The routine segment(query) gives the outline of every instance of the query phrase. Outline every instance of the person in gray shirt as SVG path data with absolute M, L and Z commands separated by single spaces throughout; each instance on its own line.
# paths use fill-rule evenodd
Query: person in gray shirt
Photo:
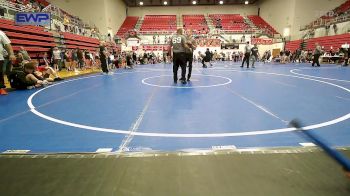
M 192 70 L 193 54 L 193 52 L 196 48 L 196 42 L 193 38 L 192 34 L 192 30 L 189 30 L 187 34 L 187 44 L 189 47 L 189 49 L 186 49 L 186 65 L 188 61 L 188 68 L 187 81 L 190 81 Z
M 252 48 L 251 49 L 252 68 L 255 68 L 254 63 L 255 65 L 255 63 L 258 59 L 259 57 L 259 53 L 258 49 L 257 44 L 254 44 L 254 47 Z
M 182 81 L 182 84 L 186 84 L 186 53 L 185 53 L 189 48 L 186 42 L 186 38 L 183 34 L 183 30 L 184 29 L 180 28 L 177 30 L 177 34 L 172 37 L 170 44 L 172 50 L 173 58 L 173 65 L 174 83 L 177 83 L 178 78 L 177 76 L 178 68 L 181 67 L 181 76 L 180 80 Z
M 315 62 L 319 68 L 320 67 L 319 58 L 321 55 L 322 51 L 321 46 L 317 43 L 316 42 L 316 47 L 313 54 L 313 61 L 312 66 L 314 66 Z
M 245 61 L 247 64 L 247 68 L 249 68 L 249 62 L 251 49 L 249 43 L 250 42 L 247 42 L 244 49 L 244 56 L 241 67 L 243 68 Z

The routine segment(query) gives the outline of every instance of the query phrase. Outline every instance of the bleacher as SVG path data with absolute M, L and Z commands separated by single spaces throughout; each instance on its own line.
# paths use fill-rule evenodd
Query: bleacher
M 51 47 L 53 47 L 57 45 L 55 41 L 52 33 L 44 31 L 44 27 L 28 26 L 16 26 L 12 20 L 0 19 L 0 29 L 5 32 L 10 39 L 12 43 L 13 48 L 15 52 L 19 50 L 21 46 L 25 47 L 31 57 L 35 58 L 40 53 L 49 51 Z
M 190 29 L 194 31 L 194 33 L 199 34 L 207 34 L 209 31 L 209 29 L 205 19 L 204 15 L 184 15 L 182 16 L 183 20 L 184 28 L 186 31 Z
M 302 42 L 302 40 L 293 40 L 295 41 L 290 41 L 286 43 L 285 49 L 293 52 L 294 51 L 298 49 L 298 47 L 299 49 Z
M 278 34 L 278 33 L 272 26 L 259 16 L 254 15 L 250 15 L 249 17 L 248 15 L 249 20 L 251 20 L 255 26 L 256 26 L 262 30 L 267 30 L 267 33 L 272 34 Z
M 304 27 L 301 28 L 301 31 L 302 30 L 320 27 L 326 25 L 328 22 L 329 24 L 343 22 L 350 20 L 350 0 L 348 0 L 342 4 L 334 9 L 329 11 L 329 12 L 313 21 L 309 24 Z
M 239 32 L 244 32 L 249 29 L 249 25 L 245 24 L 244 19 L 241 15 L 237 14 L 210 14 L 209 16 L 212 20 L 214 25 L 217 26 L 222 26 L 222 30 L 226 31 Z
M 64 32 L 63 31 L 62 36 L 64 40 L 64 46 L 68 49 L 73 49 L 77 48 L 84 49 L 91 51 L 96 51 L 96 50 L 99 46 L 99 40 L 95 38 L 87 37 L 74 34 L 66 32 Z
M 334 10 L 336 13 L 340 14 L 346 12 L 350 10 L 350 0 L 348 0 L 342 4 L 337 8 Z
M 319 43 L 321 47 L 325 47 L 322 49 L 327 51 L 330 50 L 331 47 L 336 48 L 340 48 L 343 44 L 348 43 L 349 43 L 350 37 L 350 33 L 347 33 L 345 34 L 331 36 L 327 36 L 309 39 L 307 41 L 306 49 L 308 50 L 312 50 L 315 48 L 315 44 L 318 43 Z
M 0 29 L 5 32 L 10 39 L 14 50 L 16 52 L 20 49 L 20 45 L 24 47 L 32 58 L 41 57 L 43 52 L 48 52 L 52 47 L 62 45 L 63 48 L 72 49 L 78 48 L 87 50 L 91 51 L 95 51 L 99 46 L 100 41 L 98 39 L 94 38 L 87 37 L 65 32 L 61 33 L 62 43 L 58 43 L 60 39 L 55 39 L 52 33 L 45 31 L 44 27 L 30 26 L 16 26 L 12 20 L 0 19 Z M 115 45 L 109 43 L 108 48 L 115 48 Z
M 143 50 L 148 52 L 151 51 L 166 51 L 164 50 L 168 51 L 170 46 L 168 45 L 143 45 L 142 48 Z
M 135 16 L 129 16 L 127 17 L 126 17 L 123 23 L 119 29 L 117 33 L 117 34 L 119 37 L 123 37 L 128 31 L 134 29 L 136 25 L 138 20 L 139 20 L 139 17 Z
M 155 33 L 160 34 L 163 32 L 175 32 L 177 28 L 176 19 L 176 15 L 146 15 L 144 18 L 144 20 L 140 29 L 140 32 L 151 33 Z

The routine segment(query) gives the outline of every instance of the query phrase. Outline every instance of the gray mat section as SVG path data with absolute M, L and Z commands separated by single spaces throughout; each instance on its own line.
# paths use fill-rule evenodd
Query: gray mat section
M 328 195 L 333 196 L 350 195 L 350 180 L 344 177 L 344 174 L 339 166 L 320 151 L 315 152 L 293 153 L 262 153 L 258 154 L 240 153 L 187 156 L 179 156 L 175 154 L 143 157 L 126 157 L 120 156 L 86 155 L 14 156 L 0 156 L 0 195 L 8 196 L 13 195 L 37 196 L 44 195 L 66 195 L 83 196 L 95 195 L 142 196 L 146 195 L 155 196 L 170 196 L 174 195 L 185 196 L 197 195 L 202 196 L 208 195 L 218 196 L 247 195 L 257 196 L 262 195 L 275 196 Z M 349 150 L 345 154 L 350 155 Z

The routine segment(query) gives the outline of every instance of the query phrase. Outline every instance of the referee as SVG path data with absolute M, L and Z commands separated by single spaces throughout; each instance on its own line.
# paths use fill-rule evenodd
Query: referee
M 319 44 L 319 43 L 314 44 L 316 45 L 316 47 L 313 54 L 313 59 L 312 66 L 313 68 L 316 63 L 317 67 L 320 67 L 319 58 L 321 56 L 322 50 L 320 45 Z
M 196 48 L 196 43 L 194 39 L 193 38 L 192 34 L 192 30 L 189 30 L 187 33 L 187 42 L 186 42 L 189 47 L 190 48 L 186 49 L 186 65 L 188 61 L 188 65 L 189 69 L 188 70 L 187 81 L 190 81 L 192 70 L 193 54 L 193 52 Z
M 185 54 L 186 49 L 190 49 L 189 48 L 186 42 L 187 42 L 185 37 L 183 34 L 183 30 L 184 29 L 180 28 L 177 30 L 177 34 L 173 36 L 171 41 L 170 44 L 172 50 L 173 58 L 173 74 L 174 83 L 177 83 L 178 78 L 177 76 L 177 72 L 180 65 L 181 68 L 181 78 L 182 84 L 186 84 L 186 52 Z
M 247 64 L 247 68 L 249 68 L 249 62 L 251 49 L 249 43 L 250 42 L 246 42 L 246 44 L 244 50 L 244 56 L 241 67 L 243 68 L 245 61 Z

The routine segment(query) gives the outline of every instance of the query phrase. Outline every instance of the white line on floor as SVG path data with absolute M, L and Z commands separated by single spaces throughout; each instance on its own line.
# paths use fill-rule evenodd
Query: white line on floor
M 307 147 L 317 146 L 313 143 L 298 143 L 302 146 Z
M 270 111 L 266 108 L 251 100 L 247 98 L 233 90 L 229 88 L 227 88 L 228 90 L 237 96 L 251 104 L 258 108 L 269 115 L 275 118 L 280 120 L 284 123 L 286 124 L 289 122 L 281 118 L 275 114 Z
M 334 96 L 337 98 L 342 99 L 348 101 L 350 101 L 350 99 L 348 98 L 341 97 L 339 96 Z
M 128 145 L 131 141 L 134 136 L 134 134 L 133 133 L 137 131 L 144 117 L 144 116 L 148 109 L 150 105 L 155 94 L 157 88 L 154 88 L 152 92 L 145 105 L 143 109 L 137 119 L 132 125 L 129 130 L 130 132 L 129 134 L 125 136 L 122 142 L 119 147 L 118 152 L 126 151 L 128 150 L 127 147 Z
M 290 70 L 290 72 L 296 75 L 298 75 L 308 77 L 320 79 L 330 80 L 332 81 L 345 82 L 349 83 L 350 81 L 348 80 L 343 80 L 331 78 L 321 77 L 314 76 L 305 74 L 296 73 L 296 71 L 301 71 L 301 69 L 294 69 Z

